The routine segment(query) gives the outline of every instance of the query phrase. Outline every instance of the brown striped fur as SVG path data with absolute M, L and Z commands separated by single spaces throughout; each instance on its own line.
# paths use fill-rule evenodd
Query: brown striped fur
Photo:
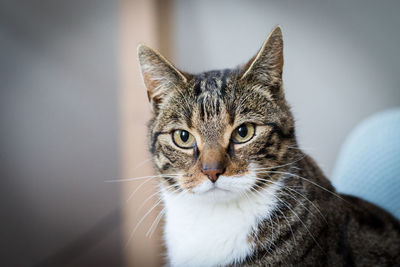
M 281 31 L 278 26 L 273 31 L 256 56 L 246 64 L 235 69 L 205 72 L 197 75 L 181 72 L 154 50 L 144 46 L 139 47 L 138 52 L 144 80 L 153 110 L 153 117 L 149 124 L 149 145 L 154 161 L 155 171 L 166 176 L 161 181 L 162 185 L 177 193 L 190 190 L 208 178 L 202 171 L 202 165 L 206 161 L 222 161 L 225 177 L 248 173 L 250 162 L 272 171 L 257 174 L 260 179 L 254 184 L 253 191 L 267 187 L 277 181 L 283 182 L 284 186 L 279 193 L 280 205 L 274 212 L 271 220 L 260 222 L 256 231 L 248 237 L 248 242 L 255 244 L 255 251 L 239 265 L 248 266 L 400 266 L 400 229 L 399 222 L 386 212 L 375 206 L 357 198 L 338 194 L 314 162 L 297 147 L 293 118 L 284 96 L 282 81 L 283 55 L 283 44 Z M 246 121 L 256 125 L 256 136 L 245 144 L 234 144 L 231 139 L 232 131 Z M 188 130 L 196 139 L 196 146 L 191 149 L 181 149 L 172 142 L 171 133 L 178 129 Z M 179 178 L 171 178 L 168 174 L 178 172 L 184 174 Z

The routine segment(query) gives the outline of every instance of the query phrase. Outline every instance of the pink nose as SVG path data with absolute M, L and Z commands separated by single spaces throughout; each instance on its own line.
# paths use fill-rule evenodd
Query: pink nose
M 225 171 L 222 169 L 203 169 L 202 171 L 208 178 L 211 182 L 215 183 L 220 175 Z

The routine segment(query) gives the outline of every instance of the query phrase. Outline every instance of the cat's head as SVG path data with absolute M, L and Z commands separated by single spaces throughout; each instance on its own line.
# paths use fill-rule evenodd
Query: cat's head
M 153 117 L 149 126 L 150 149 L 157 172 L 163 176 L 163 188 L 171 192 L 191 194 L 217 200 L 227 200 L 238 197 L 252 190 L 257 191 L 272 185 L 279 175 L 266 171 L 288 162 L 292 156 L 290 146 L 295 145 L 294 122 L 284 96 L 282 82 L 283 54 L 283 45 L 281 29 L 277 27 L 271 33 L 257 54 L 247 64 L 232 70 L 211 71 L 194 75 L 180 71 L 154 50 L 143 45 L 138 47 L 138 53 L 143 79 L 148 91 L 148 97 L 152 107 Z

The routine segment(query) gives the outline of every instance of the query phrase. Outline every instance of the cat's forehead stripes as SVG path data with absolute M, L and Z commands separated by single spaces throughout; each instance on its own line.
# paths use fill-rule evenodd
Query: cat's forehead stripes
M 222 145 L 224 147 L 228 147 L 230 136 L 232 129 L 231 125 L 233 120 L 230 119 L 230 113 L 228 107 L 232 101 L 233 94 L 232 93 L 232 76 L 236 73 L 228 68 L 224 70 L 205 72 L 194 76 L 194 84 L 192 88 L 194 94 L 193 95 L 194 107 L 191 120 L 191 124 L 194 130 L 198 131 L 203 143 L 218 145 Z
M 223 70 L 205 72 L 194 76 L 196 81 L 194 88 L 194 93 L 196 97 L 200 97 L 205 94 L 210 94 L 214 96 L 223 97 L 225 96 L 227 86 L 228 78 L 232 71 L 232 70 L 228 69 Z
M 226 112 L 229 117 L 231 113 L 227 108 L 232 100 L 232 86 L 229 86 L 232 81 L 232 77 L 236 72 L 230 69 L 223 69 L 225 70 L 209 71 L 193 76 L 195 81 L 192 89 L 198 112 L 198 121 L 206 122 L 216 118 L 214 117 L 225 118 Z M 228 122 L 232 122 L 231 118 Z

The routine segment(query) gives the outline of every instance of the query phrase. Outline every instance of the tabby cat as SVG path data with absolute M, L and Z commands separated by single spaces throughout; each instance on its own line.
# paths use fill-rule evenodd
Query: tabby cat
M 276 26 L 257 54 L 246 64 L 237 68 L 193 74 L 180 71 L 154 50 L 142 45 L 137 48 L 143 78 L 153 113 L 149 126 L 149 147 L 152 154 L 155 170 L 159 174 L 161 197 L 166 209 L 164 233 L 169 265 L 174 266 L 387 266 L 400 265 L 400 229 L 399 222 L 380 208 L 355 197 L 338 194 L 313 160 L 297 147 L 293 117 L 285 98 L 282 84 L 283 44 L 281 29 Z

